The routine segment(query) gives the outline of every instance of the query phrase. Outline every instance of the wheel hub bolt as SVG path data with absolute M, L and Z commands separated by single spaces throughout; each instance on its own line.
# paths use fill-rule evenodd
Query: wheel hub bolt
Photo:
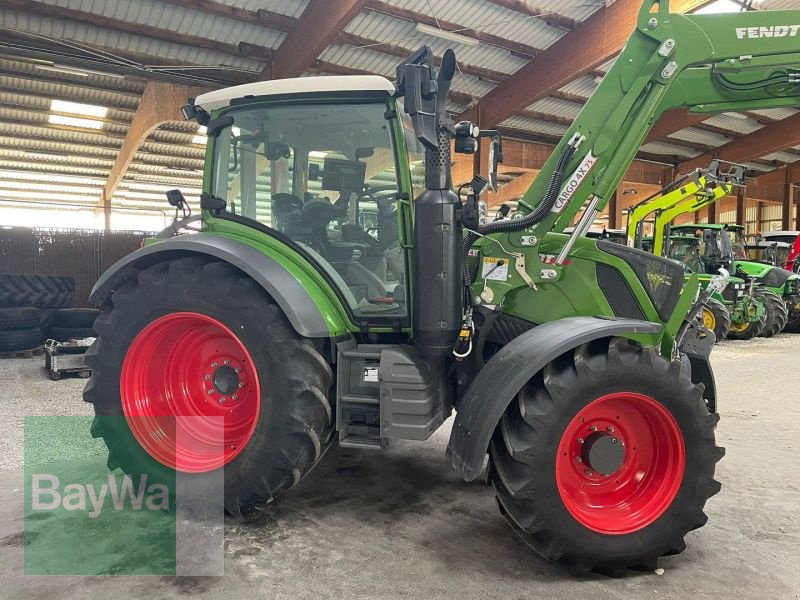
M 607 429 L 607 430 L 609 433 L 613 433 L 615 431 L 613 427 L 611 426 L 610 425 Z
M 585 474 L 588 476 L 590 476 L 594 473 L 590 470 L 592 469 L 585 469 Z
M 230 360 L 229 359 L 225 359 L 223 362 L 224 365 L 228 365 L 230 364 Z
M 212 389 L 208 389 L 207 391 L 209 395 L 213 395 L 214 394 L 214 390 Z
M 235 368 L 235 372 L 238 373 L 242 372 L 241 371 L 241 368 L 237 368 L 239 367 Z
M 244 383 L 242 382 L 241 381 L 238 385 L 239 388 L 243 388 L 244 387 Z
M 578 438 L 577 441 L 579 444 L 584 444 L 584 442 L 585 442 L 583 438 Z
M 581 463 L 582 462 L 582 458 L 580 456 L 576 456 L 575 459 L 577 463 Z
M 219 403 L 224 403 L 225 401 L 225 397 L 220 397 L 219 399 Z
M 211 379 L 211 375 L 210 374 L 206 374 L 204 377 L 205 380 L 209 380 Z
M 594 425 L 593 424 L 590 428 L 590 430 L 594 432 L 597 431 L 597 427 Z
M 232 400 L 238 400 L 238 395 L 235 394 L 232 396 Z

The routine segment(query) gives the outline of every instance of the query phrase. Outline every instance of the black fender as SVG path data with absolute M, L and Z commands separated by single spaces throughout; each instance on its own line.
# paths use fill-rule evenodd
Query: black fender
M 144 268 L 163 261 L 194 254 L 210 256 L 228 262 L 243 271 L 265 289 L 281 308 L 298 334 L 305 337 L 330 337 L 330 332 L 325 320 L 309 294 L 289 271 L 274 259 L 251 246 L 235 239 L 209 234 L 196 234 L 175 237 L 143 247 L 119 260 L 106 271 L 95 284 L 90 295 L 90 302 L 100 306 L 118 286 Z
M 459 402 L 447 450 L 447 455 L 452 465 L 466 481 L 472 481 L 480 475 L 493 432 L 503 413 L 512 400 L 527 381 L 557 357 L 583 344 L 600 338 L 636 334 L 655 334 L 660 332 L 663 326 L 657 323 L 631 319 L 594 317 L 571 317 L 550 322 L 533 328 L 515 338 L 494 355 L 479 372 Z

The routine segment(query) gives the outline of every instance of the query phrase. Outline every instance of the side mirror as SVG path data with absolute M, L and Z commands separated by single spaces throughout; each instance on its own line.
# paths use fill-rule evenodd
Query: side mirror
M 187 204 L 184 196 L 181 190 L 177 189 L 167 190 L 166 194 L 167 200 L 169 204 L 177 209 Z

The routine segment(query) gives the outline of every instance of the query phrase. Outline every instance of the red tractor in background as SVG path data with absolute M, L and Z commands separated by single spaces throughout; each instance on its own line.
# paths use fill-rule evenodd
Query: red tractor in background
M 785 264 L 775 266 L 780 266 L 795 273 L 800 273 L 800 231 L 775 231 L 761 234 L 762 239 L 766 242 L 778 242 L 786 243 L 791 245 L 785 258 Z

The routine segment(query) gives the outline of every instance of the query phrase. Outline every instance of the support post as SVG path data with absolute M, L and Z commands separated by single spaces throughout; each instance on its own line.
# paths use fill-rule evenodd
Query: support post
M 111 201 L 114 193 L 123 179 L 138 150 L 150 134 L 161 124 L 171 121 L 183 121 L 179 108 L 190 98 L 209 90 L 205 88 L 171 84 L 158 81 L 150 81 L 146 85 L 141 99 L 102 191 L 100 199 L 100 207 L 105 214 L 106 229 L 110 228 Z
M 709 224 L 714 224 L 718 223 L 719 219 L 719 202 L 712 202 L 708 207 L 708 216 L 707 220 Z
M 736 217 L 736 223 L 739 225 L 746 226 L 746 191 L 744 187 L 740 187 L 737 192 Z
M 618 206 L 618 195 L 619 191 L 617 188 L 613 193 L 607 205 L 608 211 L 608 229 L 615 229 L 619 228 L 619 222 L 620 222 Z
M 789 173 L 789 169 L 786 169 L 786 176 L 783 193 L 782 204 L 782 229 L 787 230 L 791 229 L 791 218 L 792 220 L 791 210 L 794 198 L 794 188 Z

